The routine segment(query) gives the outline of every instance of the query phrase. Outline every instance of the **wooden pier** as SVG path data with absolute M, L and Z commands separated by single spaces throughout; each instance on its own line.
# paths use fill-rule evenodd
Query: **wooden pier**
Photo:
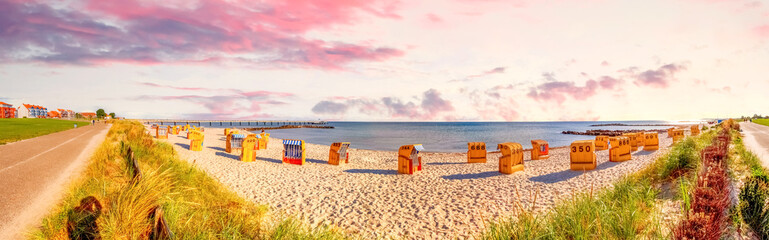
M 326 125 L 327 121 L 303 121 L 281 120 L 186 120 L 164 119 L 138 119 L 138 121 L 147 124 L 172 125 L 187 125 L 215 127 L 246 126 L 251 126 L 255 127 L 262 126 L 274 126 L 276 127 L 288 125 L 301 126 L 303 125 L 308 126 L 319 126 Z

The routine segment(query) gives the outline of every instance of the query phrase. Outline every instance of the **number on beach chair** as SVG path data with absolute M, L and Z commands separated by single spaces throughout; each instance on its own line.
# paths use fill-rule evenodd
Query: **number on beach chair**
M 483 142 L 469 142 L 468 145 L 467 158 L 467 162 L 470 163 L 486 163 L 487 161 L 487 157 L 486 144 Z
M 400 147 L 398 153 L 398 174 L 413 174 L 417 172 L 422 170 L 422 160 L 418 153 L 424 150 L 421 144 L 415 144 L 411 145 L 405 145 Z
M 202 151 L 204 136 L 202 132 L 197 131 L 193 130 L 193 131 L 188 132 L 188 137 L 190 140 L 190 146 L 189 146 L 191 151 Z
M 242 145 L 242 149 L 240 159 L 243 162 L 251 162 L 255 161 L 256 153 L 255 149 L 258 141 L 255 134 L 249 134 L 243 141 Z
M 348 147 L 349 149 L 350 143 L 348 142 L 336 142 L 331 144 L 329 152 L 329 159 L 328 163 L 332 165 L 339 165 L 342 161 L 342 159 L 344 159 L 344 163 L 349 163 L 349 153 L 347 153 Z
M 523 157 L 523 148 L 521 144 L 512 142 L 507 142 L 498 144 L 498 148 L 500 151 L 501 155 L 499 159 L 499 172 L 505 174 L 511 174 L 515 172 L 524 170 Z
M 571 163 L 570 166 L 571 170 L 575 170 L 580 171 L 596 169 L 597 164 L 595 150 L 595 145 L 594 140 L 580 140 L 573 142 L 570 146 L 570 159 Z
M 609 149 L 609 136 L 599 135 L 601 136 L 596 136 L 595 143 L 596 151 L 606 150 Z
M 623 136 L 625 136 L 628 138 L 630 145 L 631 151 L 636 151 L 638 148 L 638 134 L 636 133 L 624 133 Z
M 613 162 L 620 162 L 630 160 L 632 156 L 631 153 L 630 141 L 628 137 L 624 136 L 619 136 L 615 137 L 612 137 L 609 139 L 610 143 L 609 156 L 609 160 Z
M 657 132 L 646 132 L 645 135 L 645 145 L 644 150 L 647 151 L 659 150 L 659 145 L 658 134 Z

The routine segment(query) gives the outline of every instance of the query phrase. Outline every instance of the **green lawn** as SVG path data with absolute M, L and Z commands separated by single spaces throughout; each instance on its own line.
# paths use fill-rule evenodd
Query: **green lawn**
M 753 122 L 759 124 L 767 126 L 769 126 L 769 119 L 753 119 Z
M 74 128 L 76 123 L 78 127 L 90 125 L 90 122 L 76 121 L 53 119 L 21 118 L 11 118 L 9 119 L 0 119 L 0 145 L 21 140 L 35 137 L 52 133 Z

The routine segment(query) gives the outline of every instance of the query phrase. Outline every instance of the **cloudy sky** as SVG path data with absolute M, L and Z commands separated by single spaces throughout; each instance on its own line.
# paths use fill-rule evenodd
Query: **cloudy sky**
M 667 120 L 769 114 L 769 1 L 669 0 L 623 1 L 577 0 L 531 1 L 522 0 L 506 1 L 483 0 L 405 1 L 315 0 L 260 1 L 180 0 L 160 1 L 64 0 L 60 1 L 0 0 L 0 100 L 17 105 L 24 103 L 92 112 L 99 107 L 129 118 L 264 119 L 290 119 L 428 121 L 549 121 L 572 120 Z

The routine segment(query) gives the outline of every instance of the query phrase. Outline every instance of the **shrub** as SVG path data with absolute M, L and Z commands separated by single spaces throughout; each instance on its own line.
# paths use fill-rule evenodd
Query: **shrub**
M 691 138 L 687 138 L 672 148 L 670 153 L 668 154 L 660 173 L 662 179 L 669 177 L 677 177 L 684 173 L 697 168 L 698 167 L 699 157 L 695 140 Z
M 763 239 L 769 238 L 769 208 L 767 205 L 767 199 L 769 199 L 769 183 L 766 179 L 758 177 L 749 177 L 745 183 L 739 195 L 740 205 L 740 210 L 744 221 Z

